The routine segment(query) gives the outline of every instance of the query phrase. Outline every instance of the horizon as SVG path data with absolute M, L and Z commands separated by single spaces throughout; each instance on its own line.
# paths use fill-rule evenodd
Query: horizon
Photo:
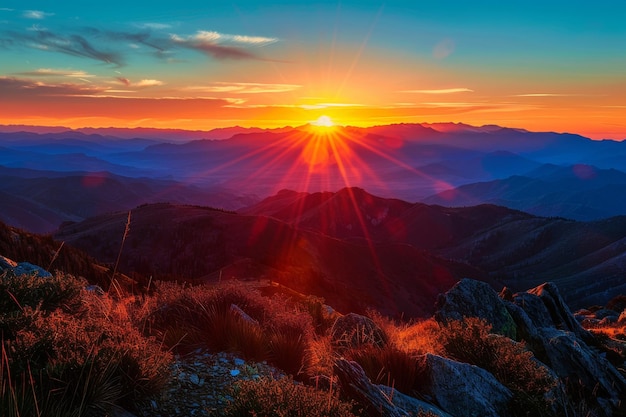
M 0 58 L 4 64 L 0 74 L 0 124 L 86 128 L 151 128 L 207 131 L 232 126 L 271 128 L 305 125 L 327 115 L 335 124 L 362 127 L 403 123 L 462 123 L 474 126 L 498 125 L 538 132 L 567 132 L 595 139 L 626 140 L 626 85 L 622 79 L 626 58 L 621 51 L 626 35 L 615 4 L 603 8 L 602 1 L 591 10 L 581 1 L 545 4 L 537 1 L 516 5 L 479 2 L 469 5 L 459 1 L 444 5 L 403 2 L 270 2 L 241 1 L 236 4 L 207 5 L 196 0 L 182 7 L 114 2 L 104 8 L 87 8 L 75 1 L 52 5 L 42 1 L 8 1 L 0 9 Z
M 491 127 L 498 127 L 504 129 L 523 131 L 536 134 L 551 133 L 562 135 L 576 135 L 587 139 L 596 140 L 605 140 L 617 142 L 625 142 L 626 138 L 595 138 L 583 135 L 575 132 L 563 131 L 535 131 L 519 127 L 490 124 L 474 125 L 462 122 L 405 122 L 371 125 L 355 126 L 357 125 L 343 125 L 333 122 L 329 125 L 323 125 L 319 124 L 315 121 L 311 121 L 300 125 L 290 125 L 270 127 L 247 126 L 235 125 L 206 129 L 193 129 L 145 126 L 107 126 L 99 127 L 85 126 L 72 128 L 68 126 L 8 124 L 0 124 L 0 133 L 11 133 L 26 132 L 39 134 L 54 133 L 60 133 L 64 131 L 77 131 L 75 132 L 88 131 L 127 130 L 131 131 L 140 130 L 177 131 L 192 133 L 209 133 L 214 131 L 234 129 L 245 129 L 252 130 L 257 129 L 271 133 L 273 131 L 296 130 L 307 127 L 322 128 L 322 130 L 347 129 L 367 129 L 380 127 L 401 126 L 420 126 L 432 129 L 443 134 L 446 130 L 436 130 L 437 126 L 451 125 L 462 126 L 466 126 L 470 128 L 481 129 Z M 222 138 L 218 140 L 230 139 L 228 138 Z M 324 115 L 320 117 L 328 117 Z

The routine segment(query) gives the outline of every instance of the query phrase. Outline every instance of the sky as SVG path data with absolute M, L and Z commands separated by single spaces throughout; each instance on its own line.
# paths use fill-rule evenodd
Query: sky
M 0 123 L 77 127 L 151 127 L 205 130 L 236 125 L 264 127 L 299 126 L 325 115 L 338 124 L 364 126 L 398 123 L 462 122 L 474 125 L 494 124 L 531 130 L 578 133 L 593 138 L 626 139 L 626 3 L 612 0 L 584 1 L 419 1 L 208 1 L 186 0 L 182 2 L 110 0 L 104 3 L 67 0 L 62 1 L 0 1 Z

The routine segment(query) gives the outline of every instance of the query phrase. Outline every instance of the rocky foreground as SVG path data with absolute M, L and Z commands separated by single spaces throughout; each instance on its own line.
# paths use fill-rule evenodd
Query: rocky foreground
M 507 337 L 525 344 L 551 375 L 559 382 L 551 391 L 545 394 L 547 401 L 552 404 L 554 415 L 568 415 L 566 393 L 575 386 L 581 393 L 578 406 L 582 415 L 612 416 L 623 414 L 626 397 L 626 384 L 623 367 L 618 368 L 607 360 L 607 353 L 596 337 L 582 327 L 568 308 L 554 285 L 547 283 L 522 293 L 512 294 L 505 289 L 499 295 L 485 283 L 469 279 L 463 279 L 439 298 L 435 318 L 440 323 L 471 317 L 483 319 L 493 326 L 494 337 Z M 428 354 L 423 357 L 429 372 L 422 394 L 426 402 L 397 393 L 391 398 L 391 388 L 370 384 L 359 365 L 340 358 L 336 362 L 336 370 L 344 387 L 362 402 L 371 404 L 371 409 L 383 411 L 371 415 L 407 416 L 419 410 L 431 412 L 438 416 L 468 417 L 473 416 L 510 416 L 510 401 L 513 396 L 512 392 L 487 371 L 478 367 L 439 356 Z
M 323 388 L 342 392 L 342 397 L 354 402 L 365 416 L 403 416 L 426 415 L 463 417 L 484 416 L 618 416 L 626 414 L 625 344 L 616 338 L 602 337 L 584 328 L 580 321 L 597 325 L 611 321 L 619 326 L 626 315 L 599 309 L 594 319 L 589 309 L 584 315 L 573 315 L 555 285 L 546 283 L 525 292 L 513 293 L 505 288 L 499 294 L 486 283 L 464 278 L 438 299 L 432 321 L 438 332 L 449 332 L 448 345 L 441 350 L 410 354 L 410 360 L 419 370 L 419 382 L 402 393 L 391 378 L 384 386 L 367 371 L 365 362 L 357 360 L 355 354 L 371 348 L 379 352 L 398 349 L 386 331 L 370 318 L 352 313 L 338 316 L 326 333 L 316 336 L 330 340 L 331 372 Z M 223 415 L 234 393 L 232 386 L 240 381 L 279 378 L 286 373 L 267 364 L 243 359 L 235 355 L 199 349 L 189 354 L 176 356 L 165 389 L 133 407 L 133 414 L 117 407 L 109 416 L 204 416 Z M 0 279 L 25 273 L 42 280 L 53 279 L 48 272 L 34 265 L 16 262 L 0 256 Z M 247 322 L 251 330 L 260 325 L 253 313 L 231 303 L 230 312 Z M 316 386 L 307 373 L 292 376 Z M 109 297 L 94 286 L 86 286 L 97 297 Z M 454 340 L 455 332 L 464 334 L 465 339 Z M 528 377 L 520 383 L 520 375 Z M 157 311 L 168 311 L 158 306 Z

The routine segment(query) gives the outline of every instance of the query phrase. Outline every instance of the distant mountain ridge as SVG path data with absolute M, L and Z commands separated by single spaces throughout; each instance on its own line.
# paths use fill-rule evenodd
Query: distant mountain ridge
M 74 131 L 61 128 L 32 128 L 35 132 L 24 132 L 27 126 L 0 126 L 0 167 L 14 170 L 0 178 L 0 190 L 3 194 L 5 211 L 0 211 L 0 220 L 34 231 L 50 231 L 58 227 L 59 221 L 84 219 L 59 208 L 59 200 L 75 201 L 75 196 L 83 194 L 86 201 L 124 200 L 123 188 L 86 188 L 72 178 L 78 172 L 85 176 L 108 176 L 124 183 L 140 181 L 150 190 L 158 183 L 168 182 L 176 192 L 161 192 L 162 199 L 132 197 L 123 205 L 102 204 L 102 210 L 130 209 L 138 204 L 158 201 L 207 205 L 228 209 L 236 209 L 285 189 L 307 192 L 336 192 L 346 187 L 360 187 L 383 197 L 453 206 L 465 206 L 485 203 L 501 205 L 541 215 L 587 220 L 595 220 L 626 213 L 623 180 L 626 170 L 626 142 L 594 141 L 578 135 L 528 131 L 491 125 L 478 127 L 452 123 L 400 124 L 368 127 L 337 127 L 326 131 L 306 126 L 267 129 L 234 127 L 205 132 L 170 129 L 83 129 Z M 55 199 L 34 199 L 31 185 L 18 186 L 15 177 L 34 178 L 33 171 L 40 171 L 40 187 L 55 189 Z M 21 205 L 27 209 L 13 216 Z M 62 176 L 66 186 L 58 187 Z M 223 196 L 242 203 L 231 203 Z M 104 212 L 88 211 L 92 215 Z

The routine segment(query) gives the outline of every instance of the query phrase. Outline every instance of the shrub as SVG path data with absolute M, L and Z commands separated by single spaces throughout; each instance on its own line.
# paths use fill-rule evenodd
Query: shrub
M 424 362 L 417 357 L 405 351 L 399 350 L 392 346 L 380 347 L 369 345 L 364 345 L 361 347 L 345 353 L 346 357 L 359 363 L 368 377 L 373 383 L 386 385 L 394 388 L 408 395 L 411 395 L 419 391 L 428 382 L 428 374 Z
M 476 318 L 465 318 L 459 321 L 451 321 L 442 326 L 439 335 L 439 340 L 446 356 L 456 360 L 478 366 L 493 374 L 498 381 L 514 392 L 512 411 L 515 415 L 552 415 L 553 411 L 544 396 L 557 386 L 558 381 L 543 364 L 535 359 L 533 353 L 527 350 L 524 343 L 519 343 L 500 335 L 490 334 L 491 327 L 486 321 Z
M 234 388 L 231 394 L 233 398 L 225 411 L 225 415 L 229 417 L 247 417 L 251 416 L 264 417 L 282 416 L 287 417 L 350 417 L 355 416 L 353 411 L 354 403 L 341 401 L 334 393 L 319 390 L 299 384 L 288 378 L 278 380 L 268 379 L 262 379 L 255 381 L 241 381 Z
M 297 376 L 302 367 L 308 345 L 314 333 L 311 316 L 285 300 L 276 297 L 270 298 L 263 297 L 257 292 L 242 285 L 227 285 L 214 288 L 203 286 L 188 288 L 166 284 L 163 293 L 156 296 L 167 300 L 163 306 L 155 309 L 148 319 L 150 329 L 170 347 L 182 352 L 187 352 L 200 348 L 207 348 L 214 351 L 228 351 L 240 353 L 244 358 L 257 361 L 267 360 L 288 373 Z M 245 316 L 232 306 L 236 306 L 244 312 Z
M 0 415 L 66 416 L 83 415 L 91 411 L 105 411 L 118 403 L 131 405 L 141 398 L 159 391 L 169 376 L 170 353 L 164 352 L 154 339 L 144 337 L 134 326 L 120 301 L 114 301 L 105 296 L 98 296 L 81 290 L 82 281 L 58 275 L 44 283 L 30 277 L 18 277 L 5 283 L 14 291 L 11 295 L 13 310 L 0 313 L 0 324 L 3 330 L 2 343 L 2 363 L 0 377 Z M 34 293 L 28 293 L 27 288 L 34 288 Z
M 60 308 L 68 312 L 76 312 L 81 306 L 80 293 L 86 284 L 84 280 L 69 275 L 59 274 L 46 278 L 24 275 L 17 276 L 12 273 L 6 272 L 0 275 L 0 313 L 20 312 L 25 307 L 38 308 L 44 311 L 50 311 Z

